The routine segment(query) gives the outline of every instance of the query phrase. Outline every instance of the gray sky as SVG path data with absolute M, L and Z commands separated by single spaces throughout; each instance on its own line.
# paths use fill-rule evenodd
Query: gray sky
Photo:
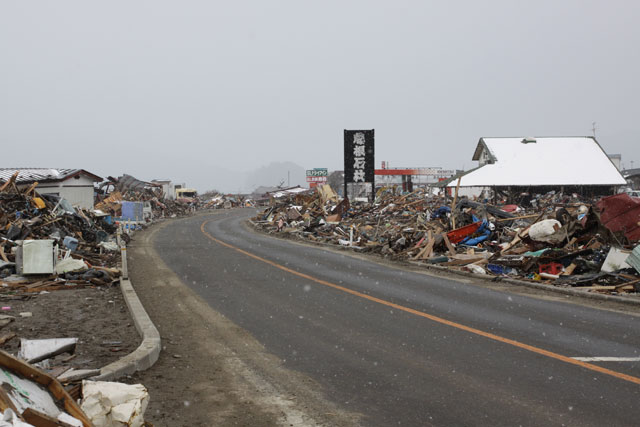
M 473 167 L 472 153 L 480 136 L 563 136 L 590 135 L 593 120 L 597 122 L 597 139 L 608 153 L 622 153 L 624 166 L 640 167 L 640 1 L 479 1 L 459 2 L 395 1 L 105 1 L 0 1 L 0 165 L 6 167 L 80 167 L 103 176 L 127 172 L 142 179 L 165 178 L 186 182 L 202 190 L 213 188 L 234 191 L 249 185 L 240 172 L 254 170 L 275 161 L 292 161 L 304 167 L 342 168 L 342 129 L 376 128 L 376 165 L 387 159 L 392 167 L 411 166 Z

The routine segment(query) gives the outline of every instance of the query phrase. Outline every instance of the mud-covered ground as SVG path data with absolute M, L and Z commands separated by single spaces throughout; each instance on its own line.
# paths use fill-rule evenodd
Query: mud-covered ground
M 42 293 L 22 295 L 14 295 L 0 294 L 1 314 L 15 317 L 12 322 L 0 329 L 0 337 L 14 332 L 16 336 L 3 344 L 0 348 L 14 355 L 19 351 L 20 339 L 67 338 L 78 338 L 75 356 L 69 359 L 69 354 L 64 354 L 50 360 L 50 367 L 68 366 L 78 369 L 99 369 L 108 364 L 115 361 L 136 349 L 141 341 L 131 319 L 120 290 L 119 286 L 109 286 L 53 291 L 49 293 Z M 31 316 L 24 317 L 19 313 L 31 313 Z

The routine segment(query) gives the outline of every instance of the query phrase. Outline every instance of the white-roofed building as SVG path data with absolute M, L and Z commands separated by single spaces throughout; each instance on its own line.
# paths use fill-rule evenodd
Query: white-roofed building
M 513 137 L 480 138 L 472 159 L 479 162 L 479 167 L 463 174 L 460 180 L 460 187 L 468 189 L 494 188 L 541 192 L 552 190 L 570 192 L 601 194 L 612 194 L 618 186 L 624 186 L 627 182 L 594 137 L 545 137 L 535 138 Z M 457 187 L 457 178 L 448 183 L 448 187 Z
M 31 185 L 35 182 L 39 182 L 36 191 L 41 194 L 51 194 L 62 197 L 67 200 L 74 206 L 86 209 L 93 209 L 94 205 L 94 182 L 101 182 L 102 178 L 83 169 L 16 168 L 0 168 L 0 184 L 7 182 L 17 171 L 18 173 L 15 183 L 18 188 L 23 188 Z

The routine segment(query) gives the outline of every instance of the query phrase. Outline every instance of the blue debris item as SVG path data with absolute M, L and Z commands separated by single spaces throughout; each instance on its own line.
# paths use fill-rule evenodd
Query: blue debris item
M 488 222 L 484 219 L 481 225 L 476 232 L 477 237 L 473 237 L 469 236 L 459 243 L 466 246 L 474 246 L 488 239 L 491 234 L 491 230 L 490 230 Z M 473 216 L 474 220 L 478 219 L 474 216 Z
M 486 267 L 488 270 L 497 275 L 508 275 L 517 274 L 517 270 L 513 268 L 507 266 L 496 264 L 488 264 Z
M 143 221 L 143 202 L 122 201 L 122 214 L 121 219 L 125 221 Z
M 626 263 L 630 265 L 639 273 L 640 273 L 640 244 L 633 249 L 633 250 L 626 260 Z
M 446 214 L 450 213 L 451 211 L 450 207 L 446 206 L 441 206 L 435 210 L 432 216 L 432 218 L 437 218 L 446 217 Z
M 78 246 L 78 240 L 75 238 L 71 236 L 66 236 L 63 240 L 63 244 L 64 246 L 72 251 L 76 251 L 76 250 Z
M 549 248 L 545 248 L 537 251 L 531 252 L 532 251 L 526 252 L 523 255 L 527 257 L 539 257 L 547 251 L 549 250 Z

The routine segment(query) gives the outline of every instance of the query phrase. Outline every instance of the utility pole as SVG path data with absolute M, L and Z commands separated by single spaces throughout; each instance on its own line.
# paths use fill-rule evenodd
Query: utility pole
M 593 136 L 595 139 L 596 135 L 596 122 L 594 122 L 596 121 L 592 122 L 592 130 Z

